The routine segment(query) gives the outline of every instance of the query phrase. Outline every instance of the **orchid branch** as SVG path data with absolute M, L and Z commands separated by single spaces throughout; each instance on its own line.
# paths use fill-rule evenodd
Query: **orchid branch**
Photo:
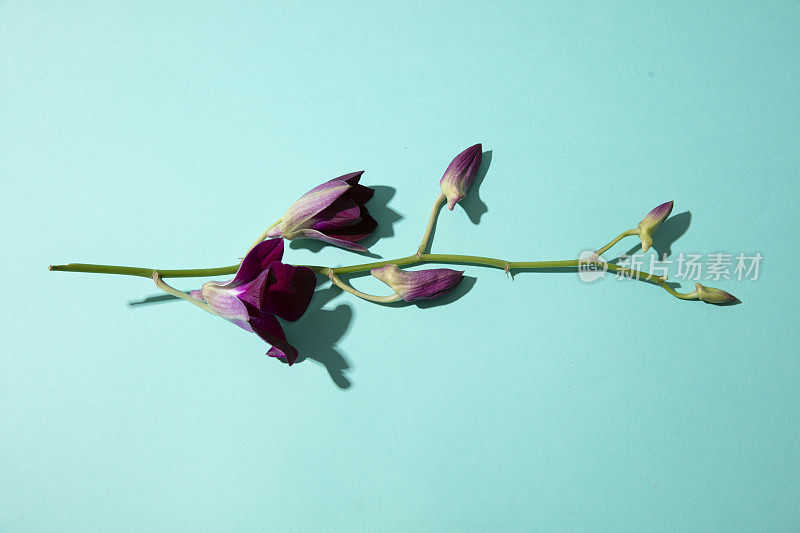
M 361 299 L 380 304 L 434 298 L 454 289 L 463 279 L 464 272 L 447 268 L 405 270 L 401 267 L 428 263 L 473 265 L 501 269 L 508 275 L 515 271 L 539 271 L 547 269 L 579 269 L 586 265 L 659 286 L 672 296 L 682 300 L 697 300 L 717 304 L 737 303 L 738 299 L 723 290 L 696 284 L 693 292 L 681 293 L 666 283 L 666 277 L 604 261 L 601 256 L 624 238 L 638 234 L 644 253 L 652 246 L 654 233 L 672 211 L 673 202 L 666 202 L 651 210 L 636 227 L 622 232 L 585 259 L 518 261 L 483 256 L 428 252 L 434 228 L 443 204 L 451 211 L 466 194 L 481 164 L 481 145 L 477 144 L 460 153 L 448 166 L 440 182 L 441 193 L 435 199 L 423 237 L 414 254 L 398 258 L 338 267 L 311 265 L 290 265 L 281 262 L 285 241 L 302 238 L 314 239 L 355 251 L 366 251 L 358 242 L 373 232 L 377 225 L 365 205 L 375 191 L 359 183 L 363 171 L 342 175 L 310 190 L 287 209 L 283 215 L 260 235 L 239 264 L 221 267 L 198 269 L 157 269 L 138 267 L 76 263 L 49 266 L 50 270 L 135 276 L 151 278 L 159 289 L 255 333 L 271 345 L 267 355 L 285 358 L 290 365 L 296 361 L 299 353 L 287 340 L 277 317 L 291 321 L 300 319 L 313 297 L 318 275 L 329 277 L 332 284 Z M 352 287 L 342 276 L 368 271 L 391 288 L 392 294 L 385 296 L 367 294 Z M 232 280 L 222 283 L 208 280 L 200 290 L 187 294 L 166 283 L 162 278 L 211 277 L 235 275 Z

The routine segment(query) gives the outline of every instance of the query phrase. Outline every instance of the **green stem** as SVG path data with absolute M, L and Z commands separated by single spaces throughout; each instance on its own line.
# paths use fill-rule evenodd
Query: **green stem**
M 234 274 L 238 270 L 239 264 L 225 267 L 208 268 L 200 269 L 158 269 L 139 267 L 74 263 L 63 265 L 51 265 L 48 270 L 57 271 L 110 274 L 136 276 L 148 278 L 151 278 L 155 272 L 159 273 L 160 277 L 165 278 L 200 277 L 211 277 Z
M 435 200 L 423 238 L 420 245 L 419 245 L 417 254 L 420 255 L 425 253 L 437 218 L 441 208 L 446 199 L 445 193 L 440 193 Z
M 441 206 L 441 194 L 434 205 L 425 235 L 417 253 L 404 257 L 380 261 L 333 268 L 315 265 L 298 265 L 308 267 L 318 274 L 330 277 L 333 283 L 350 293 L 370 301 L 387 302 L 397 296 L 379 297 L 357 291 L 341 280 L 337 275 L 363 272 L 390 264 L 401 266 L 407 266 L 419 263 L 449 263 L 478 265 L 503 269 L 507 274 L 512 270 L 535 270 L 565 268 L 576 268 L 583 264 L 593 264 L 628 277 L 658 285 L 677 298 L 682 299 L 696 299 L 696 293 L 679 293 L 666 284 L 661 277 L 645 272 L 601 261 L 581 261 L 576 259 L 539 261 L 508 261 L 503 259 L 470 255 L 421 253 L 427 246 L 435 219 Z M 224 267 L 200 269 L 158 270 L 150 268 L 74 263 L 50 266 L 50 270 L 62 271 L 127 275 L 153 278 L 158 280 L 169 277 L 211 277 L 236 274 L 239 264 Z M 596 252 L 598 256 L 609 249 L 622 239 L 638 233 L 638 229 L 631 229 L 622 233 Z M 205 305 L 184 294 L 186 293 L 170 292 L 195 304 Z M 170 287 L 164 283 L 160 288 L 167 290 L 164 286 Z
M 357 290 L 343 281 L 334 273 L 330 272 L 329 277 L 334 284 L 343 290 L 360 298 L 377 303 L 391 303 L 400 300 L 401 298 L 398 294 L 394 293 L 388 296 L 382 297 L 371 295 Z
M 698 299 L 697 295 L 697 291 L 693 291 L 689 293 L 680 293 L 676 291 L 662 280 L 658 282 L 659 286 L 675 297 L 680 299 L 687 300 L 691 300 Z
M 390 264 L 401 266 L 407 266 L 419 263 L 446 263 L 471 264 L 510 270 L 565 268 L 575 268 L 579 266 L 579 260 L 525 261 L 508 261 L 502 259 L 470 255 L 446 254 L 416 254 L 405 257 L 335 268 L 312 265 L 298 265 L 310 268 L 319 274 L 326 275 L 330 272 L 336 275 L 363 272 Z M 217 268 L 166 270 L 147 268 L 75 263 L 51 266 L 49 270 L 89 273 L 99 273 L 137 276 L 151 278 L 156 271 L 162 278 L 201 277 L 211 277 L 236 274 L 238 265 Z M 632 277 L 655 283 L 661 278 L 648 273 L 612 264 L 607 264 L 608 270 L 623 273 Z M 599 265 L 603 263 L 593 262 Z
M 595 252 L 596 256 L 600 256 L 624 238 L 628 236 L 639 234 L 639 228 L 631 229 L 625 231 L 620 234 L 607 244 Z
M 198 301 L 187 294 L 174 288 L 162 280 L 158 272 L 153 272 L 152 278 L 158 288 L 171 295 L 183 299 L 212 314 L 216 314 L 211 309 L 206 303 Z

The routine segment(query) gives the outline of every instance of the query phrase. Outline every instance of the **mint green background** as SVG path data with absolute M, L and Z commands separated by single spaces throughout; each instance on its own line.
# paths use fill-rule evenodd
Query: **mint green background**
M 623 530 L 788 531 L 800 529 L 800 373 L 796 282 L 800 161 L 800 2 L 566 3 L 422 2 L 83 3 L 0 1 L 0 161 L 3 286 L 0 346 L 0 531 L 438 531 Z M 379 307 L 323 287 L 312 311 L 288 331 L 298 347 L 330 365 L 309 359 L 291 368 L 264 357 L 264 342 L 179 301 L 128 306 L 157 292 L 147 279 L 46 272 L 47 264 L 77 261 L 177 268 L 232 264 L 261 230 L 308 188 L 345 172 L 366 168 L 365 183 L 396 188 L 383 214 L 384 236 L 371 249 L 385 258 L 409 254 L 419 241 L 442 172 L 453 155 L 476 141 L 493 152 L 488 173 L 468 205 L 478 224 L 460 207 L 441 216 L 433 250 L 526 259 L 575 257 L 631 226 L 656 204 L 675 199 L 675 213 L 692 211 L 692 226 L 673 246 L 673 253 L 762 253 L 760 280 L 716 282 L 745 301 L 728 309 L 676 300 L 648 284 L 610 279 L 586 285 L 573 274 L 518 274 L 513 282 L 496 270 L 468 267 L 475 284 L 451 304 L 429 307 Z M 344 266 L 362 258 L 328 247 L 316 252 L 292 245 L 286 260 Z M 382 291 L 378 283 L 364 277 L 353 281 L 362 290 Z M 187 279 L 175 284 L 187 290 L 200 284 Z

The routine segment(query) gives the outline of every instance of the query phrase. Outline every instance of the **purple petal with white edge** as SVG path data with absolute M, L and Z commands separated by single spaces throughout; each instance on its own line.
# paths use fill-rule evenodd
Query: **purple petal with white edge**
M 406 301 L 435 298 L 444 294 L 455 288 L 463 279 L 463 272 L 450 269 L 430 269 L 414 271 L 404 271 L 392 263 L 383 267 L 372 269 L 371 274 L 388 285 Z
M 296 232 L 296 238 L 306 238 L 318 240 L 332 244 L 354 251 L 362 252 L 367 250 L 365 247 L 349 241 L 342 239 L 330 237 L 317 230 L 309 229 L 304 229 Z
M 350 188 L 350 185 L 340 180 L 337 185 L 319 191 L 307 193 L 293 204 L 285 213 L 282 218 L 283 230 L 285 234 L 292 234 L 298 230 L 306 227 L 308 221 L 318 213 L 330 205 Z
M 266 353 L 272 357 L 285 357 L 289 365 L 293 365 L 299 354 L 295 348 L 289 344 L 277 318 L 269 314 L 259 314 L 250 317 L 249 323 L 255 333 L 273 347 Z
M 313 296 L 316 285 L 316 273 L 307 267 L 298 267 L 281 263 L 274 263 L 270 266 L 263 290 L 260 304 L 257 308 L 262 312 L 276 315 L 286 320 L 294 321 L 300 318 L 306 310 Z
M 244 303 L 237 298 L 235 289 L 227 288 L 216 282 L 207 282 L 202 287 L 202 296 L 213 312 L 224 318 L 231 320 L 248 320 L 249 314 Z
M 358 171 L 356 172 L 352 172 L 330 180 L 310 190 L 305 194 L 310 194 L 336 186 L 340 185 L 340 182 L 345 182 L 352 186 L 357 184 L 364 171 Z
M 446 196 L 448 209 L 452 211 L 458 201 L 464 198 L 469 188 L 473 182 L 476 176 L 481 163 L 482 155 L 482 145 L 479 143 L 470 147 L 458 154 L 448 166 L 443 176 L 440 181 L 440 186 L 443 193 Z
M 267 240 L 261 242 L 252 248 L 244 258 L 233 280 L 229 281 L 225 285 L 226 288 L 239 286 L 252 281 L 262 273 L 272 263 L 281 260 L 284 250 L 284 245 L 283 240 Z
M 283 224 L 282 222 L 267 231 L 266 238 L 269 239 L 283 238 Z

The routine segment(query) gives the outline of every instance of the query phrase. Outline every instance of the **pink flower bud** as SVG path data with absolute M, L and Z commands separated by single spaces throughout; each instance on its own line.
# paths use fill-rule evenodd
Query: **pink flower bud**
M 404 271 L 394 264 L 389 264 L 382 267 L 372 269 L 370 274 L 390 286 L 393 291 L 406 301 L 435 298 L 448 292 L 457 286 L 463 279 L 463 272 L 450 269 L 430 269 L 414 271 Z
M 695 284 L 696 289 L 695 291 L 697 298 L 706 303 L 719 304 L 731 304 L 741 302 L 738 298 L 723 290 L 711 287 L 706 287 L 699 283 Z
M 653 241 L 652 235 L 664 220 L 668 218 L 673 208 L 673 201 L 669 201 L 658 206 L 649 212 L 638 225 L 640 238 L 642 243 L 642 251 L 647 252 L 652 245 Z
M 464 198 L 468 190 L 475 178 L 481 163 L 482 153 L 482 145 L 479 143 L 468 148 L 455 157 L 446 170 L 440 181 L 440 185 L 442 192 L 447 199 L 447 205 L 449 210 L 453 210 L 457 202 Z

